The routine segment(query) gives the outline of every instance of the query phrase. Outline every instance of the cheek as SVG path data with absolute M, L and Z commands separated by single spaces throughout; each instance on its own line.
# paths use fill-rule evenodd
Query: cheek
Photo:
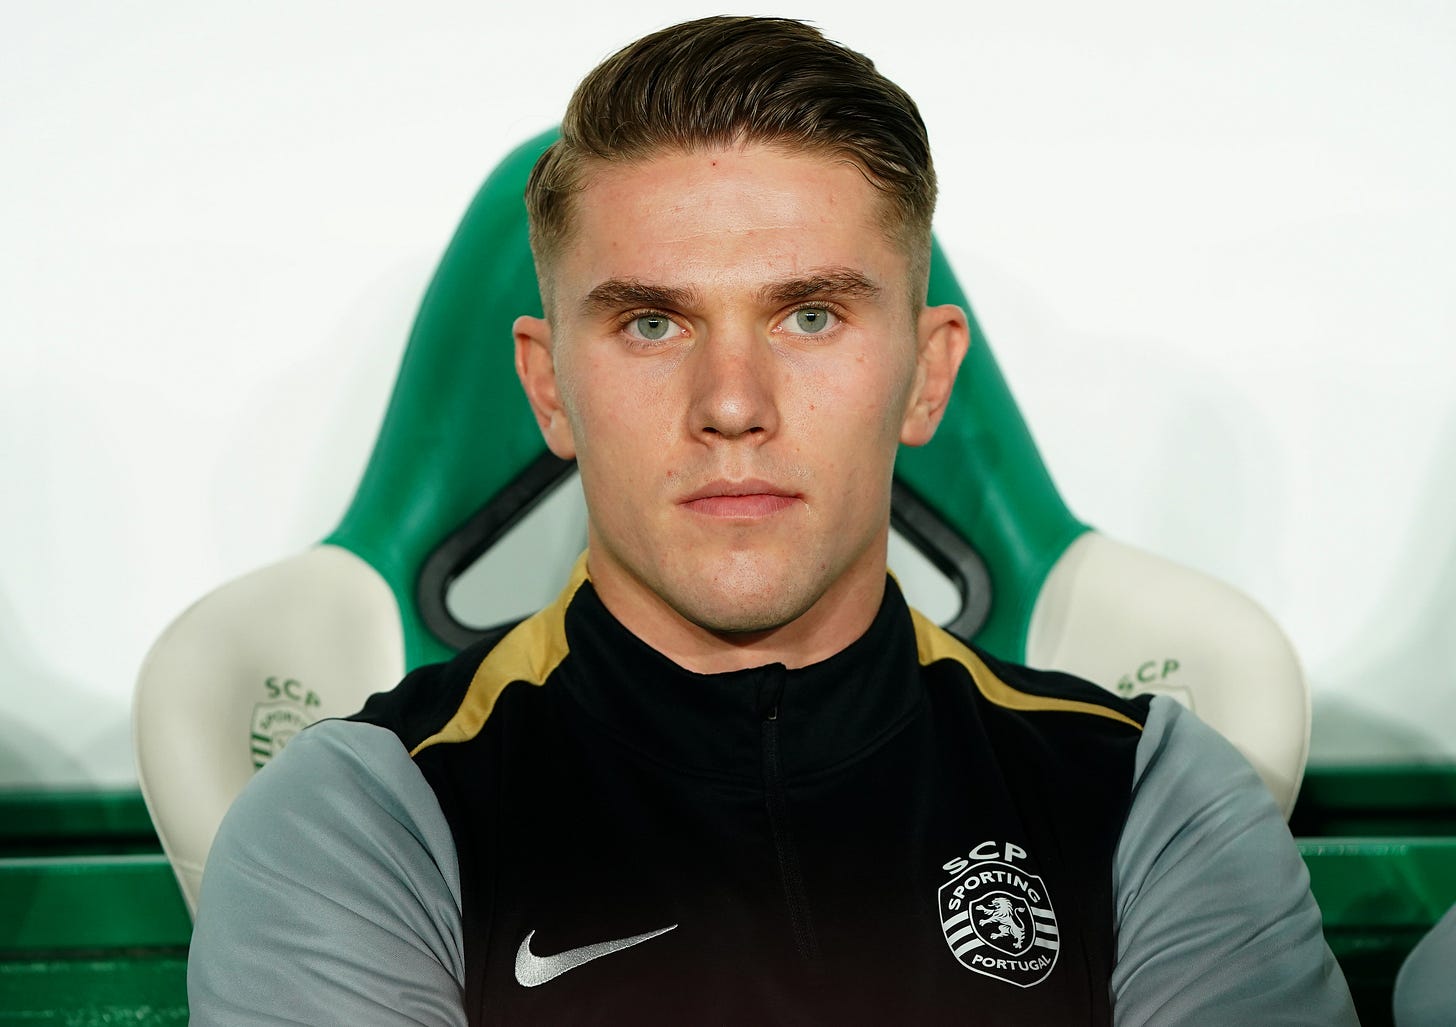
M 680 361 L 662 357 L 644 361 L 634 357 L 620 358 L 608 351 L 600 359 L 584 361 L 578 397 L 584 417 L 607 433 L 636 446 L 661 447 L 680 430 L 690 401 L 679 373 Z
M 643 485 L 655 475 L 652 469 L 664 451 L 669 429 L 663 390 L 639 379 L 612 374 L 612 367 L 587 365 L 580 368 L 581 378 L 574 383 L 567 407 L 584 481 L 590 480 L 601 483 L 604 497 L 614 485 Z
M 914 397 L 915 385 L 918 374 L 918 367 L 912 353 L 911 358 L 887 361 L 882 371 L 888 384 L 882 395 L 877 423 L 887 444 L 893 452 L 898 450 L 901 434 Z
M 893 361 L 874 354 L 860 353 L 849 357 L 849 368 L 840 365 L 824 369 L 807 377 L 803 408 L 812 422 L 816 423 L 815 433 L 822 436 L 828 433 L 841 437 L 841 444 L 851 438 L 881 440 L 892 439 L 892 445 L 897 445 L 901 422 L 904 416 L 913 366 L 906 367 L 904 361 Z

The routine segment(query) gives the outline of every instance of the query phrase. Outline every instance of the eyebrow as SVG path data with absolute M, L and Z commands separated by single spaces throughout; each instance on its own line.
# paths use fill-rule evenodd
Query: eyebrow
M 586 315 L 593 315 L 636 307 L 651 308 L 685 309 L 697 305 L 701 295 L 693 289 L 648 284 L 637 279 L 611 278 L 597 285 L 585 296 L 580 305 L 581 312 Z
M 767 303 L 786 304 L 821 296 L 847 299 L 876 299 L 882 292 L 882 288 L 860 272 L 845 267 L 831 267 L 817 270 L 807 275 L 768 284 L 759 291 L 760 298 Z
M 611 278 L 600 283 L 585 295 L 580 305 L 581 312 L 588 316 L 632 308 L 661 308 L 683 310 L 702 306 L 702 293 L 694 288 L 657 285 L 630 278 Z M 758 289 L 758 299 L 765 304 L 783 305 L 822 296 L 846 299 L 875 299 L 882 294 L 883 288 L 855 269 L 837 266 L 817 269 L 808 274 L 769 283 Z

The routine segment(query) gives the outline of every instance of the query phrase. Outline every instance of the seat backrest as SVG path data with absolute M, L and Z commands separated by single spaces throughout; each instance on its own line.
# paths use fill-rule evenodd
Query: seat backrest
M 409 668 L 452 655 L 484 631 L 459 622 L 445 602 L 448 585 L 571 473 L 572 467 L 547 453 L 514 374 L 510 326 L 515 315 L 540 311 L 521 196 L 530 168 L 554 132 L 519 146 L 488 178 L 467 211 L 422 301 L 378 440 L 355 496 L 336 530 L 318 546 L 225 585 L 185 611 L 153 646 L 139 676 L 134 722 L 140 785 L 190 906 L 195 903 L 204 858 L 224 810 L 254 771 L 305 724 L 358 709 L 369 694 L 389 687 Z M 1302 772 L 1308 737 L 1308 694 L 1290 647 L 1265 613 L 1220 582 L 1107 539 L 1072 517 L 1054 486 L 969 306 L 937 245 L 932 260 L 929 301 L 959 303 L 969 315 L 973 342 L 943 424 L 930 445 L 902 451 L 897 464 L 893 517 L 896 528 L 955 584 L 963 603 L 948 627 L 1002 658 L 1076 673 L 1121 692 L 1164 691 L 1186 703 L 1243 749 L 1288 812 Z

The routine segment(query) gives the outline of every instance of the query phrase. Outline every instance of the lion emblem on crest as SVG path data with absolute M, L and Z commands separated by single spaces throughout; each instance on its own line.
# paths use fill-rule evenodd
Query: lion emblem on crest
M 1025 936 L 1025 925 L 1018 911 L 1007 896 L 996 896 L 989 903 L 978 906 L 978 911 L 987 915 L 978 921 L 980 927 L 996 924 L 996 930 L 988 935 L 988 939 L 993 941 L 1009 937 L 1012 941 L 1012 948 L 1019 949 Z

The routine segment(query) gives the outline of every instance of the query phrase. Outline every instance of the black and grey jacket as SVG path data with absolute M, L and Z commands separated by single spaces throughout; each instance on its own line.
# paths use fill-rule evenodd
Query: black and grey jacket
M 1354 1022 L 1347 991 L 1323 941 L 1303 867 L 1273 804 L 1243 759 L 1169 700 L 1125 700 L 1075 678 L 1003 664 L 961 643 L 907 607 L 892 580 L 869 632 L 830 660 L 797 671 L 774 665 L 714 676 L 689 673 L 645 645 L 610 616 L 582 571 L 552 607 L 448 663 L 419 669 L 350 720 L 311 727 L 263 772 L 230 815 L 208 864 L 190 977 L 195 1022 L 261 1023 L 311 1003 L 325 1022 L 692 1024 L 794 1023 L 1047 1024 Z M 278 997 L 237 979 L 237 960 L 262 970 L 273 958 L 272 983 L 299 975 Z M 272 810 L 289 776 L 320 793 Z

